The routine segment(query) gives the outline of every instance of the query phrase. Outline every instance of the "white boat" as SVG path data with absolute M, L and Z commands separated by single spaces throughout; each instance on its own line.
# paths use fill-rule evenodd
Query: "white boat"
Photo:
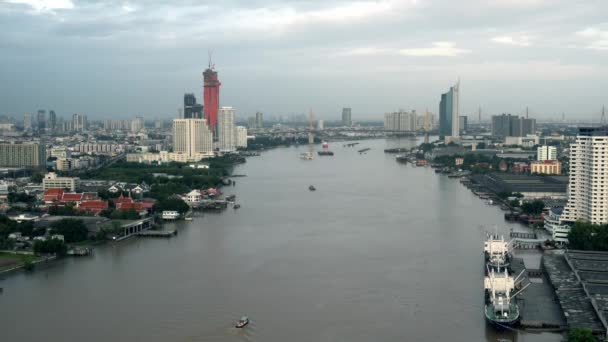
M 511 255 L 510 246 L 510 242 L 505 241 L 503 236 L 499 236 L 495 234 L 487 234 L 486 240 L 484 243 L 484 252 L 486 263 L 489 269 L 509 268 L 510 264 Z
M 311 152 L 305 152 L 300 155 L 300 158 L 306 160 L 310 160 L 314 159 L 314 154 Z

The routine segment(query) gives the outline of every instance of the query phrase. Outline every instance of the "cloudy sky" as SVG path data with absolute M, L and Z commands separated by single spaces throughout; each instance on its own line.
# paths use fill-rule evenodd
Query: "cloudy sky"
M 567 118 L 598 119 L 602 104 L 608 104 L 608 0 L 386 0 L 364 1 L 308 0 L 223 0 L 217 1 L 171 0 L 100 1 L 86 0 L 0 0 L 0 113 L 18 116 L 41 108 L 52 109 L 64 117 L 78 111 L 94 118 L 143 116 L 150 118 L 174 116 L 181 104 L 184 92 L 195 92 L 202 102 L 202 73 L 208 62 L 208 50 L 213 49 L 213 58 L 221 80 L 221 105 L 232 105 L 242 119 L 258 110 L 270 115 L 284 115 L 307 112 L 311 106 L 316 116 L 327 119 L 337 118 L 343 106 L 353 107 L 353 119 L 381 119 L 383 113 L 401 108 L 437 112 L 440 95 L 460 77 L 461 83 L 461 113 L 474 113 L 480 105 L 485 115 L 507 112 L 521 115 L 529 105 L 531 114 L 539 118 L 558 118 L 564 112 Z

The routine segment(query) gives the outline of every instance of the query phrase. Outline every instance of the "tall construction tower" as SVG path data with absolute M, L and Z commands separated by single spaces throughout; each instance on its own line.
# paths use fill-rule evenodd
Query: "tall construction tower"
M 481 108 L 479 105 L 478 112 L 478 121 L 480 125 L 481 123 Z
M 429 143 L 429 139 L 430 123 L 430 116 L 427 107 L 425 115 L 425 121 L 424 125 L 425 135 L 424 143 Z
M 605 110 L 605 106 L 602 106 L 601 124 L 602 125 L 606 125 L 606 119 Z
M 309 144 L 314 144 L 313 124 L 313 122 L 312 117 L 313 119 L 312 109 L 310 109 L 309 120 L 309 132 L 308 136 Z

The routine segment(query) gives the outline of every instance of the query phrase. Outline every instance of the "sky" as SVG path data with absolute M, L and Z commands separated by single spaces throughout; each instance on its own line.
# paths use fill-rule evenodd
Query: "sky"
M 260 111 L 270 116 L 306 113 L 312 108 L 315 118 L 338 120 L 343 107 L 352 107 L 353 120 L 382 120 L 384 113 L 401 109 L 437 112 L 441 94 L 460 79 L 460 113 L 476 117 L 479 106 L 484 116 L 503 113 L 524 114 L 527 106 L 531 116 L 541 119 L 560 118 L 564 112 L 567 119 L 599 120 L 602 105 L 608 103 L 608 0 L 387 0 L 365 1 L 307 0 L 225 0 L 217 1 L 173 0 L 96 1 L 90 0 L 0 0 L 0 113 L 21 117 L 27 112 L 53 108 L 60 117 L 82 112 L 91 119 L 128 118 L 141 115 L 148 119 L 174 117 L 183 103 L 183 93 L 192 91 L 202 103 L 202 72 L 209 63 L 209 50 L 222 83 L 220 105 L 234 107 L 240 120 Z

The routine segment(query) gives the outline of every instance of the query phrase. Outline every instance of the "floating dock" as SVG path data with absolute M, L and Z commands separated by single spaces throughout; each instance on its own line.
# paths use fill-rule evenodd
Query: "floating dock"
M 153 230 L 149 230 L 143 231 L 137 234 L 138 236 L 145 237 L 146 237 L 169 238 L 177 235 L 177 230 L 173 229 L 171 230 L 165 230 L 161 231 Z

